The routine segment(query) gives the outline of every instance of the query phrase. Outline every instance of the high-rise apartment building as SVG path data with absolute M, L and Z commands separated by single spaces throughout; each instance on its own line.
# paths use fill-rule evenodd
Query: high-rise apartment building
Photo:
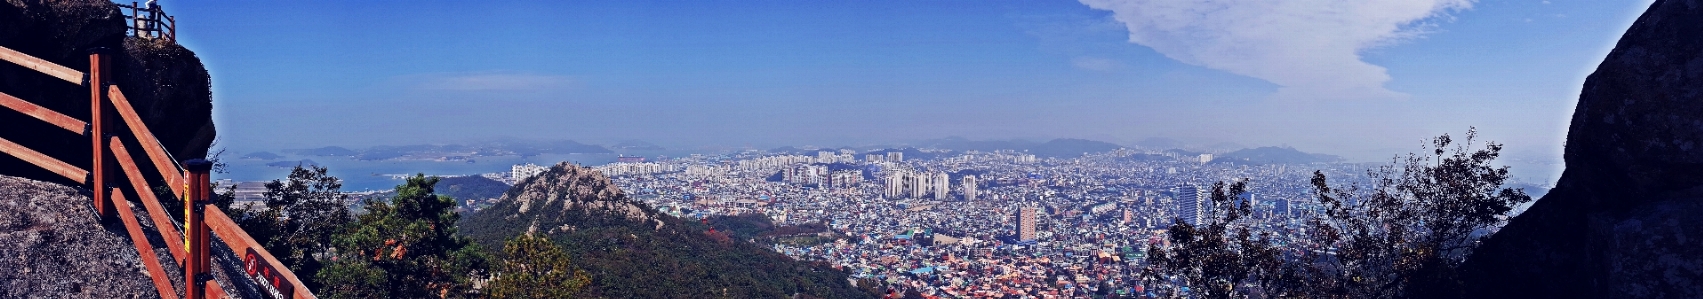
M 886 187 L 885 196 L 890 199 L 907 198 L 945 200 L 950 194 L 950 176 L 943 172 L 932 172 L 910 171 L 898 169 L 888 171 L 885 179 Z
M 828 182 L 829 188 L 839 188 L 841 189 L 853 187 L 861 183 L 862 179 L 862 175 L 861 171 L 853 170 L 843 170 L 833 172 L 830 177 Z
M 1020 207 L 1018 213 L 1018 237 L 1019 241 L 1031 241 L 1036 240 L 1036 224 L 1038 208 L 1032 207 Z
M 946 200 L 950 193 L 950 178 L 948 174 L 943 172 L 938 172 L 933 175 L 929 185 L 932 189 L 934 200 Z
M 1199 195 L 1201 188 L 1191 185 L 1180 185 L 1170 188 L 1173 195 L 1173 209 L 1177 218 L 1191 225 L 1200 225 L 1201 216 L 1201 208 Z
M 905 186 L 908 182 L 908 176 L 907 171 L 900 169 L 888 170 L 885 182 L 886 191 L 885 195 L 887 199 L 895 199 L 907 196 Z
M 511 177 L 516 184 L 526 179 L 539 174 L 547 170 L 548 168 L 531 163 L 515 165 L 511 166 Z
M 972 175 L 965 175 L 962 179 L 962 187 L 965 201 L 974 201 L 977 196 L 977 185 L 976 176 Z

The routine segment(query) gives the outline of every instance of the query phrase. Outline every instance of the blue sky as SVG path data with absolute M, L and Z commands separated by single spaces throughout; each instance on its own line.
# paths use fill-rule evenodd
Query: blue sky
M 1382 157 L 1418 149 L 1424 138 L 1477 126 L 1485 137 L 1508 144 L 1509 151 L 1533 159 L 1558 159 L 1566 126 L 1583 80 L 1650 1 L 1468 1 L 1235 0 L 933 1 L 294 1 L 165 1 L 161 4 L 179 20 L 180 42 L 197 52 L 212 73 L 220 145 L 237 150 L 479 141 L 502 137 L 576 140 L 599 143 L 638 139 L 673 147 L 879 144 L 952 136 L 985 139 L 1077 137 L 1129 143 L 1154 136 L 1201 143 L 1232 142 L 1251 146 L 1290 145 L 1303 150 L 1359 157 Z

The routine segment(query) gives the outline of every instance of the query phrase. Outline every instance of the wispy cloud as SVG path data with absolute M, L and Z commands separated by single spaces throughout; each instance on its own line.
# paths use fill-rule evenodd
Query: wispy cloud
M 398 79 L 409 82 L 409 86 L 417 90 L 434 91 L 532 91 L 549 90 L 569 87 L 575 83 L 572 78 L 564 76 L 517 72 L 488 71 L 471 73 L 443 73 L 421 74 L 405 76 Z
M 1472 8 L 1472 0 L 1079 0 L 1092 8 L 1111 11 L 1114 19 L 1124 24 L 1128 31 L 1130 42 L 1146 46 L 1174 60 L 1265 80 L 1281 86 L 1276 97 L 1294 99 L 1389 99 L 1407 96 L 1382 87 L 1391 79 L 1384 68 L 1360 60 L 1361 50 L 1415 38 L 1424 33 L 1425 21 L 1449 12 Z

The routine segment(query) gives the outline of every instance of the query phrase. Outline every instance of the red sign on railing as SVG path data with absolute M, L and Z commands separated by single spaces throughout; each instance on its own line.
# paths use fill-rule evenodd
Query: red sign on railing
M 243 258 L 245 270 L 248 277 L 259 285 L 272 298 L 279 299 L 292 298 L 294 289 L 292 284 L 288 281 L 275 269 L 268 263 L 264 262 L 258 253 L 252 248 L 248 248 Z

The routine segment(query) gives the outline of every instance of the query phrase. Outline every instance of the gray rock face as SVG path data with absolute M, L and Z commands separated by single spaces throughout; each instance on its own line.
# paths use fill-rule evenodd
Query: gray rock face
M 580 203 L 616 202 L 613 204 L 627 204 L 626 198 L 622 191 L 600 172 L 566 162 L 552 166 L 550 170 L 517 184 L 518 188 L 512 189 L 502 197 L 500 201 L 513 201 L 519 203 L 518 214 L 527 213 L 533 206 L 560 205 L 564 209 L 569 209 Z
M 110 49 L 109 82 L 119 86 L 148 127 L 174 157 L 181 160 L 204 157 L 215 136 L 211 115 L 210 76 L 194 53 L 178 45 L 160 40 L 130 39 L 126 37 L 126 21 L 117 6 L 107 0 L 0 0 L 0 46 L 81 71 L 89 70 L 88 50 L 99 47 Z M 81 120 L 88 120 L 90 113 L 89 88 L 50 77 L 10 63 L 0 62 L 0 93 L 5 93 Z M 89 139 L 6 109 L 0 109 L 0 137 L 23 145 L 85 169 L 91 165 Z M 8 157 L 0 157 L 0 173 L 58 182 L 68 181 L 35 167 Z M 114 134 L 124 138 L 134 157 L 142 158 L 140 148 L 123 126 L 114 126 Z
M 1570 126 L 1565 152 L 1566 170 L 1554 189 L 1482 245 L 1464 267 L 1470 291 L 1480 297 L 1621 298 L 1703 298 L 1703 0 L 1661 0 L 1654 3 L 1627 32 L 1595 72 L 1587 78 Z
M 141 263 L 137 252 L 123 232 L 114 233 L 95 222 L 88 197 L 78 194 L 74 189 L 60 185 L 0 175 L 0 270 L 0 298 L 153 298 L 158 296 Z

